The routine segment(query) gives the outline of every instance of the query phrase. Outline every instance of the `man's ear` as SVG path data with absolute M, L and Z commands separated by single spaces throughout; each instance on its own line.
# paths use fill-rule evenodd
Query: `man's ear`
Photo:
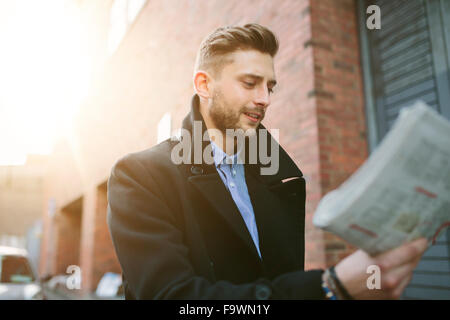
M 209 99 L 211 95 L 212 91 L 212 79 L 210 75 L 205 71 L 200 70 L 195 73 L 194 78 L 194 85 L 196 93 L 202 98 L 207 99 Z

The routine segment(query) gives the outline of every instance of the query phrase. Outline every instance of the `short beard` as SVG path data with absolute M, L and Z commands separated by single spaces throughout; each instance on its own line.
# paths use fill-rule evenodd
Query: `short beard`
M 235 113 L 234 111 L 227 108 L 224 104 L 224 97 L 219 89 L 214 92 L 211 102 L 210 100 L 209 114 L 216 127 L 220 130 L 225 134 L 227 129 L 238 129 L 237 124 L 238 124 L 241 112 L 239 111 Z

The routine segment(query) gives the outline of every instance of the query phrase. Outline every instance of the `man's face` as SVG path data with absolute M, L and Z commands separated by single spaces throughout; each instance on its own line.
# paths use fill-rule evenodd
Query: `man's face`
M 220 78 L 214 80 L 212 97 L 209 102 L 208 109 L 209 116 L 214 123 L 217 129 L 225 133 L 225 129 L 242 129 L 246 131 L 249 129 L 256 129 L 259 124 L 264 117 L 266 110 L 270 103 L 270 95 L 276 83 L 274 73 L 273 59 L 269 54 L 265 54 L 255 50 L 238 50 L 230 55 L 233 61 L 225 65 L 221 72 Z

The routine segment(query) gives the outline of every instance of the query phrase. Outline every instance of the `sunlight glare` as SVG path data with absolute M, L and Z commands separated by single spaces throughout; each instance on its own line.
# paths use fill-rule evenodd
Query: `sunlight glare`
M 0 165 L 9 161 L 15 163 L 26 154 L 50 154 L 54 141 L 65 135 L 78 108 L 88 93 L 91 66 L 83 32 L 82 18 L 76 1 L 58 0 L 32 1 L 15 0 L 8 3 L 0 2 L 0 19 L 5 18 L 0 26 L 0 38 L 1 42 L 0 55 Z

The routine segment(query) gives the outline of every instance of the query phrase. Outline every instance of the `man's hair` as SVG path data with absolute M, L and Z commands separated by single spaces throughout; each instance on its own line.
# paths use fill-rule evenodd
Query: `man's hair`
M 205 38 L 201 44 L 197 56 L 194 72 L 195 73 L 199 70 L 210 71 L 214 77 L 220 77 L 221 69 L 232 60 L 226 56 L 238 50 L 256 50 L 262 53 L 266 53 L 274 57 L 278 51 L 279 45 L 278 41 L 274 33 L 267 28 L 258 24 L 252 23 L 241 26 L 231 26 L 219 27 Z

